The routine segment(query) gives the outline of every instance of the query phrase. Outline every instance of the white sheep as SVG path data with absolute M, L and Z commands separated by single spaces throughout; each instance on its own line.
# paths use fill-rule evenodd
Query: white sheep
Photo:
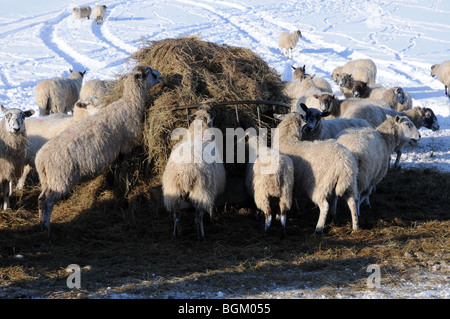
M 67 193 L 83 178 L 91 178 L 99 173 L 115 161 L 119 155 L 129 153 L 142 140 L 143 119 L 148 89 L 162 81 L 159 72 L 146 66 L 137 66 L 129 73 L 124 76 L 124 85 L 123 96 L 118 100 L 106 106 L 94 116 L 88 116 L 73 124 L 43 145 L 36 155 L 35 164 L 41 184 L 41 192 L 38 199 L 41 224 L 44 229 L 50 230 L 50 219 L 54 204 Z
M 82 86 L 80 92 L 80 100 L 84 101 L 93 96 L 97 97 L 100 101 L 107 94 L 113 90 L 115 85 L 120 81 L 116 80 L 106 80 L 95 79 L 85 82 Z
M 39 115 L 42 116 L 48 115 L 51 113 L 67 113 L 72 111 L 75 103 L 79 100 L 79 96 L 82 85 L 83 78 L 86 72 L 74 71 L 70 70 L 70 74 L 68 78 L 62 78 L 60 77 L 42 80 L 35 86 L 35 99 L 39 108 Z
M 299 113 L 291 113 L 282 116 L 276 115 L 277 118 L 282 120 L 275 130 L 273 148 L 279 150 L 282 154 L 286 154 L 292 159 L 294 166 L 294 197 L 299 198 L 301 194 L 305 194 L 320 208 L 320 215 L 315 231 L 322 232 L 330 206 L 330 200 L 334 204 L 334 197 L 338 196 L 345 199 L 350 210 L 352 218 L 352 226 L 353 230 L 358 230 L 358 222 L 356 202 L 357 196 L 357 180 L 358 168 L 352 154 L 345 148 L 332 139 L 321 141 L 301 141 L 302 135 L 300 124 L 302 120 Z M 332 205 L 331 208 L 333 215 L 335 214 L 336 206 Z
M 245 178 L 245 182 L 248 193 L 254 200 L 257 208 L 264 213 L 265 221 L 264 233 L 267 235 L 272 221 L 272 214 L 270 202 L 270 198 L 277 198 L 280 212 L 279 218 L 282 226 L 281 237 L 285 237 L 286 231 L 286 212 L 290 210 L 292 202 L 294 179 L 294 170 L 293 163 L 289 156 L 281 154 L 279 151 L 272 149 L 263 144 L 258 136 L 248 136 L 248 144 L 250 159 L 257 157 L 254 161 L 250 160 L 246 167 Z
M 92 14 L 93 18 L 95 19 L 97 24 L 102 24 L 104 19 L 107 7 L 106 5 L 95 5 L 93 9 Z
M 394 110 L 401 111 L 407 110 L 412 108 L 412 100 L 408 93 L 400 87 L 394 87 L 386 88 L 379 85 L 370 85 L 365 82 L 361 81 L 354 81 L 353 86 L 352 92 L 354 97 L 361 98 L 366 98 L 382 100 L 388 103 L 389 107 Z
M 405 116 L 397 116 L 395 118 L 390 116 L 380 125 L 376 129 L 368 127 L 364 128 L 354 128 L 343 130 L 336 138 L 337 142 L 346 147 L 355 157 L 358 164 L 358 175 L 357 179 L 359 199 L 358 200 L 358 216 L 361 203 L 366 201 L 370 207 L 369 197 L 373 188 L 384 178 L 387 173 L 390 155 L 401 144 L 408 143 L 412 140 L 416 141 L 420 139 L 420 134 L 418 130 L 410 120 Z
M 318 107 L 318 102 L 314 97 L 314 95 L 320 95 L 324 93 L 332 93 L 331 87 L 325 80 L 326 84 L 321 81 L 316 84 L 314 80 L 314 76 L 307 75 L 303 77 L 302 81 L 294 81 L 285 83 L 284 93 L 291 98 L 291 112 L 303 113 L 300 107 L 300 103 L 311 105 L 313 107 Z
M 280 33 L 278 41 L 279 49 L 280 47 L 281 52 L 289 58 L 292 58 L 292 54 L 293 48 L 295 48 L 299 40 L 302 36 L 301 32 L 302 31 L 298 30 L 291 33 L 287 32 L 289 31 L 284 31 Z
M 37 153 L 42 146 L 49 140 L 57 135 L 71 125 L 84 117 L 97 113 L 100 109 L 100 102 L 96 97 L 92 96 L 84 101 L 78 101 L 73 110 L 73 116 L 61 113 L 55 113 L 48 116 L 40 117 L 33 117 L 27 120 L 25 123 L 28 139 L 28 146 L 26 158 L 27 163 L 24 168 L 23 173 L 17 183 L 17 189 L 23 189 L 28 175 L 31 172 L 35 165 L 34 161 Z
M 90 19 L 90 17 L 92 10 L 90 6 L 79 6 L 81 7 L 76 7 L 72 8 L 72 14 L 74 18 L 79 19 L 85 18 Z
M 302 140 L 307 140 L 311 141 L 316 140 L 322 140 L 334 138 L 342 131 L 349 128 L 362 127 L 367 127 L 372 128 L 373 126 L 363 119 L 351 118 L 338 118 L 325 121 L 321 120 L 331 114 L 326 111 L 323 112 L 315 108 L 308 108 L 305 104 L 301 104 L 301 107 L 305 113 L 305 115 L 301 115 L 303 121 L 302 126 Z
M 416 127 L 418 129 L 425 127 L 434 131 L 439 130 L 439 125 L 438 120 L 431 108 L 415 107 L 411 109 L 401 112 L 386 108 L 384 108 L 374 105 L 366 104 L 368 105 L 355 105 L 346 110 L 342 117 L 347 118 L 357 118 L 364 119 L 374 126 L 376 127 L 385 121 L 388 115 L 393 117 L 397 116 L 407 116 L 413 123 Z M 402 142 L 395 150 L 397 156 L 394 165 L 398 166 L 402 152 L 402 148 L 406 145 Z
M 203 224 L 203 218 L 204 212 L 208 212 L 212 220 L 216 197 L 224 192 L 226 183 L 226 174 L 224 166 L 222 162 L 207 159 L 204 155 L 204 151 L 206 147 L 210 147 L 214 143 L 207 131 L 212 125 L 212 120 L 209 106 L 201 106 L 193 115 L 193 120 L 189 127 L 189 134 L 184 140 L 175 145 L 168 160 L 162 178 L 162 187 L 165 207 L 169 212 L 173 213 L 174 219 L 174 236 L 178 238 L 179 234 L 180 209 L 182 201 L 188 201 L 196 208 L 195 221 L 197 228 L 197 236 L 199 240 L 205 239 Z
M 444 86 L 445 90 L 444 90 L 446 97 L 447 95 L 450 99 L 450 95 L 448 92 L 448 88 L 450 85 L 450 59 L 439 64 L 435 64 L 431 66 L 431 76 L 434 77 L 436 76 L 438 80 L 444 84 Z
M 27 140 L 26 128 L 24 123 L 24 119 L 33 115 L 34 111 L 32 110 L 22 111 L 16 108 L 7 109 L 2 105 L 0 105 L 1 110 L 5 116 L 0 122 L 0 178 L 3 188 L 3 195 L 4 199 L 3 208 L 5 210 L 11 207 L 9 199 L 12 191 L 12 182 L 16 180 L 21 176 L 25 163 Z
M 375 83 L 377 72 L 377 68 L 375 64 L 372 59 L 358 59 L 349 61 L 342 66 L 336 67 L 333 71 L 331 76 L 334 82 L 338 84 L 337 80 L 336 75 L 340 73 L 344 73 L 351 74 L 354 80 L 358 80 L 358 78 L 362 78 L 367 79 L 369 83 Z

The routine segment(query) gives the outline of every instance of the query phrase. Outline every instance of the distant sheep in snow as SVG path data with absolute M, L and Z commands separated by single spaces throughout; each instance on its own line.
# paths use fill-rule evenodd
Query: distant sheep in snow
M 70 70 L 70 74 L 68 78 L 62 78 L 60 77 L 42 80 L 35 86 L 35 99 L 39 109 L 39 115 L 42 116 L 48 115 L 51 113 L 67 113 L 72 111 L 75 103 L 79 100 L 80 92 L 82 86 L 83 78 L 86 72 L 74 71 Z
M 82 6 L 80 7 L 76 7 L 72 8 L 72 14 L 74 18 L 79 19 L 85 18 L 90 19 L 90 17 L 92 10 L 90 6 Z
M 97 24 L 102 24 L 104 19 L 107 7 L 106 5 L 95 5 L 92 14 L 93 18 L 96 20 Z
M 36 155 L 35 164 L 41 185 L 41 192 L 38 199 L 40 220 L 43 228 L 49 230 L 51 213 L 56 202 L 67 193 L 80 181 L 84 178 L 93 177 L 114 162 L 120 154 L 128 154 L 142 138 L 143 120 L 148 89 L 161 82 L 161 76 L 159 72 L 146 66 L 137 66 L 129 73 L 124 76 L 124 88 L 122 97 L 103 108 L 94 116 L 88 116 L 73 124 L 43 145 Z
M 435 64 L 431 66 L 431 76 L 434 77 L 436 76 L 438 80 L 444 84 L 445 91 L 445 95 L 449 97 L 450 99 L 450 95 L 448 92 L 448 88 L 450 85 L 450 59 L 439 64 Z
M 16 108 L 6 109 L 2 104 L 0 107 L 5 117 L 0 122 L 0 181 L 2 184 L 4 201 L 3 206 L 4 211 L 10 207 L 10 203 L 9 199 L 12 189 L 12 182 L 16 180 L 21 176 L 25 163 L 27 143 L 28 144 L 25 124 L 24 123 L 24 119 L 33 115 L 35 111 L 31 110 L 25 111 Z
M 292 58 L 292 52 L 293 48 L 295 48 L 299 40 L 302 36 L 301 32 L 302 31 L 298 30 L 291 33 L 287 32 L 289 31 L 284 31 L 280 33 L 278 43 L 281 52 L 289 58 Z

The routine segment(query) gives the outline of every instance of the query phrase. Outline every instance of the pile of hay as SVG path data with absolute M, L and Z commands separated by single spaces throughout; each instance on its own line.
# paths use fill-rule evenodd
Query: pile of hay
M 164 170 L 167 159 L 175 142 L 170 140 L 171 133 L 177 127 L 187 127 L 187 112 L 192 113 L 196 109 L 186 110 L 173 110 L 178 106 L 229 101 L 256 100 L 268 100 L 289 103 L 289 98 L 283 94 L 283 83 L 279 75 L 258 56 L 249 49 L 217 44 L 203 41 L 195 37 L 182 37 L 153 42 L 149 42 L 147 46 L 134 53 L 131 57 L 138 64 L 146 65 L 159 71 L 163 77 L 163 82 L 149 91 L 148 108 L 145 120 L 144 139 L 143 143 L 146 162 L 150 169 L 145 170 L 148 184 L 157 185 Z M 221 129 L 241 127 L 245 130 L 249 127 L 257 128 L 259 124 L 266 127 L 273 127 L 273 120 L 271 116 L 274 110 L 273 106 L 259 106 L 260 123 L 258 120 L 257 105 L 238 105 L 239 124 L 236 115 L 236 110 L 234 105 L 214 107 L 215 117 L 214 126 Z M 120 84 L 113 96 L 107 97 L 111 101 L 120 97 Z M 275 111 L 283 113 L 287 110 L 281 107 L 276 107 Z

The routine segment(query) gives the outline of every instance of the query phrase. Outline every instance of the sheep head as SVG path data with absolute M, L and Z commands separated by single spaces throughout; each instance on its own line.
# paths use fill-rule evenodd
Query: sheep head
M 17 134 L 21 134 L 25 132 L 25 128 L 24 119 L 33 115 L 36 111 L 32 110 L 23 111 L 19 109 L 15 108 L 7 109 L 2 105 L 0 105 L 1 110 L 5 116 L 5 128 L 8 133 Z

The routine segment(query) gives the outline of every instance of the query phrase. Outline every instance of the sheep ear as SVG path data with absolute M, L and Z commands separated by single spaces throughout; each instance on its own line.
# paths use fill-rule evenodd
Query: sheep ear
M 281 121 L 285 118 L 285 115 L 284 114 L 280 114 L 274 113 L 273 115 L 274 119 Z
M 70 73 L 72 73 L 74 71 L 71 69 L 69 69 Z
M 321 98 L 318 96 L 320 95 L 315 94 L 313 94 L 313 97 L 317 99 Z
M 2 112 L 5 113 L 9 110 L 7 109 L 2 105 L 0 105 L 1 109 Z
M 399 115 L 396 115 L 395 118 L 395 122 L 399 123 L 401 119 Z
M 24 111 L 23 113 L 25 117 L 29 117 L 33 115 L 35 112 L 34 110 L 26 110 L 28 111 Z
M 338 99 L 339 95 L 338 94 L 334 94 L 333 97 L 334 99 Z
M 308 111 L 308 107 L 303 103 L 300 104 L 300 105 L 302 109 L 305 113 Z
M 297 69 L 293 66 L 291 66 L 293 70 L 295 70 Z
M 75 103 L 75 105 L 80 108 L 87 108 L 87 104 L 83 102 L 79 101 Z
M 84 76 L 87 70 L 86 70 L 80 73 L 82 74 L 80 75 Z

